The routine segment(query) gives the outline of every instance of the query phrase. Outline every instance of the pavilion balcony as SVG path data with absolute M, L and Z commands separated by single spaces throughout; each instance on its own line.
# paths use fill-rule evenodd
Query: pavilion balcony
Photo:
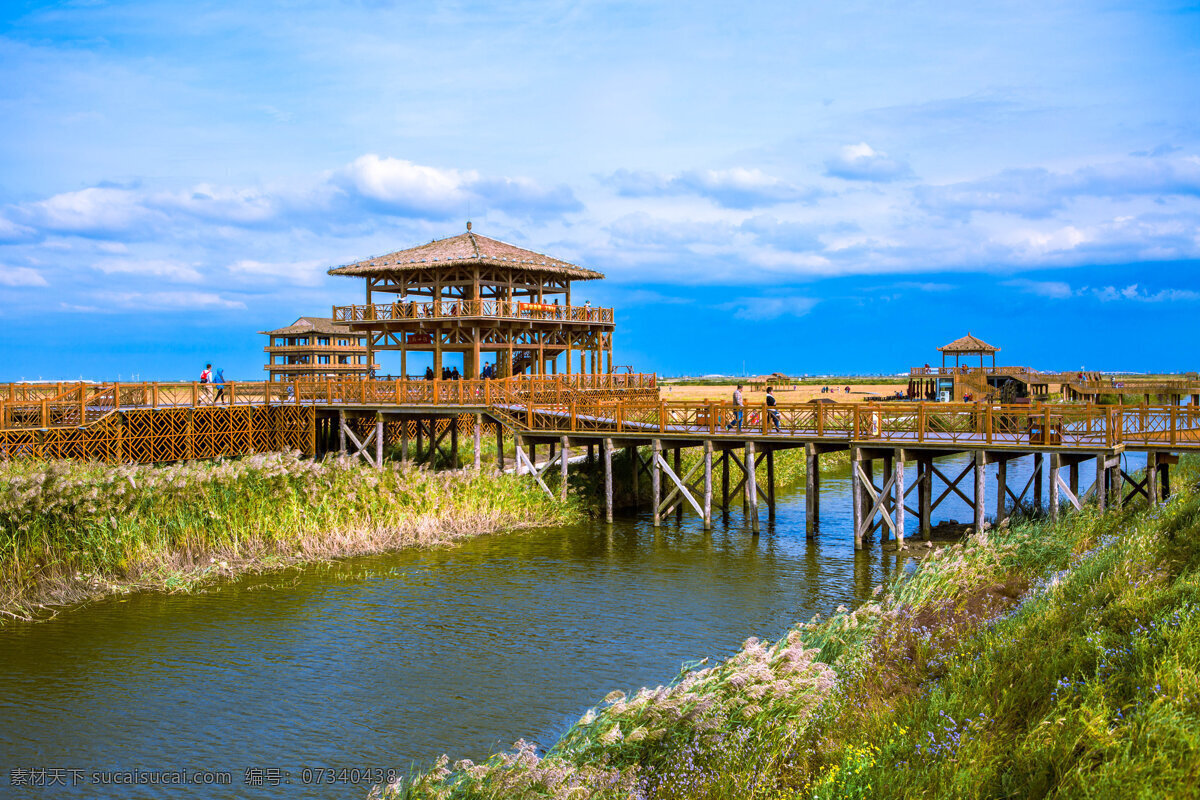
M 324 345 L 269 345 L 263 348 L 264 352 L 281 354 L 294 353 L 335 353 L 347 355 L 354 354 L 365 355 L 367 350 L 366 345 L 360 345 L 356 343 L 351 345 L 338 345 L 334 344 Z
M 388 304 L 333 306 L 333 320 L 342 323 L 385 321 L 477 319 L 528 320 L 537 321 L 612 325 L 614 320 L 614 309 L 586 306 L 565 306 L 548 303 L 495 300 L 460 300 L 437 302 L 401 301 Z

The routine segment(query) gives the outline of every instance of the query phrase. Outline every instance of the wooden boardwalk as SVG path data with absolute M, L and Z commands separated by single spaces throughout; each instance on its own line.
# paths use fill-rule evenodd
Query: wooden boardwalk
M 566 471 L 574 448 L 598 453 L 604 464 L 607 517 L 613 518 L 613 454 L 624 447 L 635 486 L 641 475 L 651 480 L 655 523 L 690 506 L 711 527 L 714 511 L 727 514 L 739 498 L 755 531 L 760 500 L 774 516 L 774 453 L 803 446 L 808 464 L 808 533 L 814 536 L 819 528 L 820 456 L 832 452 L 851 452 L 856 547 L 876 531 L 904 542 L 909 514 L 927 539 L 932 511 L 948 496 L 959 496 L 974 507 L 976 530 L 985 523 L 988 508 L 983 468 L 996 463 L 999 483 L 992 519 L 997 524 L 1016 508 L 1043 507 L 1041 475 L 1049 478 L 1049 512 L 1057 516 L 1061 504 L 1079 507 L 1090 498 L 1101 505 L 1118 504 L 1140 495 L 1153 503 L 1169 492 L 1169 468 L 1181 452 L 1200 450 L 1200 408 L 1194 404 L 1117 406 L 1073 404 L 1004 405 L 929 403 L 836 404 L 820 402 L 734 408 L 728 404 L 660 401 L 655 376 L 581 374 L 496 380 L 418 381 L 322 380 L 223 384 L 171 383 L 107 384 L 12 384 L 0 386 L 0 458 L 68 458 L 147 463 L 241 455 L 265 450 L 294 449 L 312 457 L 337 449 L 382 466 L 385 444 L 398 445 L 404 459 L 414 438 L 419 452 L 437 453 L 449 439 L 449 454 L 457 461 L 459 430 L 473 433 L 474 466 L 479 467 L 482 431 L 494 430 L 501 455 L 505 433 L 513 437 L 517 473 L 528 473 L 550 494 L 549 471 L 560 470 L 558 493 L 566 494 Z M 1008 462 L 1032 457 L 1035 476 L 1019 493 L 1005 481 Z M 956 476 L 942 474 L 934 459 L 969 452 L 972 464 Z M 1095 459 L 1099 479 L 1083 492 L 1078 485 L 1078 464 Z M 1145 453 L 1146 473 L 1138 479 L 1122 468 L 1122 455 Z M 699 447 L 703 456 L 688 474 L 681 470 L 681 452 Z M 907 480 L 904 463 L 916 463 L 915 480 Z M 551 455 L 539 463 L 537 447 Z

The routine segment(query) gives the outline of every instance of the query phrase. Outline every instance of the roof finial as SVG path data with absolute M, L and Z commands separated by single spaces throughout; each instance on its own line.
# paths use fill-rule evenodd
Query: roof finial
M 466 228 L 468 232 L 470 232 L 472 228 L 472 222 L 468 220 L 466 224 Z

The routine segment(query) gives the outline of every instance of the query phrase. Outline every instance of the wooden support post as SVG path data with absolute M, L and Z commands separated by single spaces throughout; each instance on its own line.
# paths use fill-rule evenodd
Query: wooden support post
M 1068 467 L 1068 482 L 1071 493 L 1079 498 L 1079 467 L 1078 462 L 1072 462 Z
M 883 457 L 883 473 L 881 477 L 881 482 L 883 486 L 887 486 L 892 477 L 894 470 L 893 454 L 889 453 Z M 891 496 L 887 493 L 881 508 L 883 514 L 894 519 L 894 509 Z M 883 524 L 880 528 L 880 538 L 881 544 L 887 542 L 889 538 L 889 525 Z
M 896 449 L 895 454 L 894 474 L 895 478 L 894 487 L 894 496 L 895 500 L 894 507 L 895 534 L 898 550 L 904 550 L 906 511 L 905 503 L 904 458 L 904 449 Z
M 347 451 L 346 426 L 346 418 L 344 410 L 338 410 L 339 430 L 339 452 L 344 455 Z
M 504 468 L 504 443 L 503 426 L 499 420 L 496 420 L 495 425 L 496 430 L 497 468 L 502 472 Z
M 767 492 L 768 518 L 769 522 L 774 522 L 775 518 L 775 479 L 774 450 L 769 445 L 765 455 L 767 466 Z
M 681 447 L 675 447 L 673 455 L 673 467 L 676 475 L 682 477 L 683 473 L 681 467 Z M 681 498 L 676 507 L 675 512 L 677 522 L 682 522 L 683 516 L 684 504 Z
M 859 448 L 851 447 L 851 454 L 852 519 L 855 551 L 862 549 L 863 511 L 863 499 L 860 473 L 862 468 L 861 453 Z
M 926 541 L 931 541 L 931 507 L 933 482 L 932 458 L 925 456 L 919 463 L 922 474 L 919 479 L 922 483 L 918 486 L 919 504 L 919 521 L 922 539 Z
M 652 455 L 651 470 L 653 514 L 653 527 L 659 527 L 661 523 L 660 509 L 661 499 L 661 469 L 659 461 L 661 457 L 662 447 L 661 440 L 655 438 L 652 442 Z
M 613 444 L 611 439 L 605 438 L 603 444 L 604 480 L 605 502 L 605 514 L 606 522 L 613 523 L 613 481 L 612 464 Z
M 514 435 L 514 447 L 515 475 L 520 476 L 525 473 L 525 464 L 522 458 L 523 440 L 520 435 Z
M 974 453 L 975 474 L 974 513 L 974 527 L 977 534 L 981 532 L 985 519 L 985 508 L 986 498 L 985 481 L 987 458 L 986 451 L 978 450 Z
M 1151 451 L 1147 453 L 1146 478 L 1146 483 L 1148 503 L 1151 507 L 1157 506 L 1159 502 L 1158 460 L 1156 452 Z
M 995 523 L 998 527 L 1005 519 L 1005 515 L 1007 496 L 1007 460 L 1003 459 L 998 462 L 997 469 L 997 482 L 998 486 L 997 495 L 997 503 L 995 519 Z
M 1110 507 L 1118 510 L 1123 506 L 1124 492 L 1124 484 L 1123 473 L 1121 467 L 1121 454 L 1116 455 L 1116 466 L 1110 469 L 1109 496 L 1109 501 Z
M 1169 498 L 1171 493 L 1170 486 L 1170 462 L 1164 462 L 1159 465 L 1159 470 L 1161 477 L 1161 496 L 1165 502 Z
M 704 475 L 703 526 L 705 530 L 712 530 L 712 506 L 713 484 L 712 475 L 713 445 L 712 440 L 704 440 Z
M 409 443 L 408 428 L 407 424 L 408 420 L 404 417 L 400 417 L 401 435 L 401 447 L 400 454 L 402 463 L 407 463 L 409 459 Z
M 473 469 L 478 473 L 481 469 L 481 441 L 483 421 L 482 414 L 477 413 L 474 417 L 473 446 Z
M 1107 503 L 1107 471 L 1106 466 L 1107 454 L 1100 454 L 1095 460 L 1096 473 L 1095 486 L 1098 509 L 1102 512 L 1106 511 Z
M 1035 452 L 1034 457 L 1033 482 L 1033 501 L 1035 512 L 1040 513 L 1043 508 L 1043 484 L 1045 483 L 1044 462 L 1044 454 Z
M 862 536 L 868 535 L 874 523 L 874 513 L 867 514 L 873 509 L 873 500 L 866 485 L 862 484 L 862 477 L 873 486 L 873 460 L 869 458 L 862 458 L 862 463 L 859 489 L 862 518 Z
M 635 512 L 639 506 L 639 496 L 640 490 L 639 486 L 640 458 L 637 451 L 638 449 L 636 445 L 629 445 L 626 449 L 630 458 L 632 501 Z
M 457 417 L 452 417 L 449 421 L 451 444 L 451 468 L 456 470 L 459 466 L 458 427 L 458 422 Z
M 806 538 L 812 540 L 818 531 L 819 517 L 819 455 L 814 444 L 810 443 L 805 445 L 806 471 L 806 496 L 805 500 L 806 512 Z
M 750 518 L 752 531 L 756 533 L 759 531 L 758 506 L 758 496 L 756 481 L 755 458 L 755 444 L 753 440 L 746 440 L 744 454 L 744 464 L 746 472 L 746 488 L 745 495 L 748 499 L 748 511 Z
M 1057 453 L 1051 453 L 1050 458 L 1049 483 L 1049 513 L 1052 521 L 1057 521 L 1059 514 L 1059 473 L 1061 460 L 1061 456 Z
M 729 455 L 727 447 L 722 449 L 722 514 L 724 518 L 728 518 L 730 501 L 729 494 Z
M 570 455 L 569 440 L 567 436 L 562 436 L 560 439 L 560 499 L 563 503 L 567 500 L 568 488 L 569 460 Z
M 416 419 L 417 425 L 416 450 L 416 460 L 419 464 L 423 458 L 424 421 L 420 416 Z
M 377 413 L 375 425 L 375 464 L 376 468 L 381 470 L 383 466 L 384 438 L 384 421 L 382 413 Z

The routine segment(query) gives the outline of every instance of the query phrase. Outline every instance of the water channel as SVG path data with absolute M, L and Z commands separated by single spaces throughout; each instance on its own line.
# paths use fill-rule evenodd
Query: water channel
M 314 769 L 394 768 L 406 775 L 411 764 L 427 765 L 440 754 L 478 760 L 522 737 L 547 745 L 611 689 L 633 690 L 670 681 L 685 660 L 729 655 L 746 637 L 777 638 L 797 621 L 862 602 L 876 586 L 914 563 L 910 555 L 882 552 L 877 543 L 855 554 L 850 531 L 849 476 L 845 471 L 823 475 L 821 535 L 805 541 L 803 487 L 780 492 L 776 521 L 754 537 L 738 513 L 706 533 L 692 514 L 655 530 L 647 516 L 483 537 L 446 549 L 400 552 L 231 581 L 199 594 L 142 594 L 97 602 L 38 624 L 8 625 L 0 635 L 0 797 L 363 797 L 369 786 L 314 784 Z M 232 775 L 231 786 L 88 786 L 94 772 L 134 770 L 224 770 Z M 67 785 L 24 790 L 11 784 L 13 769 L 60 769 Z M 935 513 L 935 519 L 970 520 L 970 508 L 952 496 Z M 1030 458 L 1008 468 L 1018 491 L 1030 475 Z M 247 769 L 264 770 L 264 786 L 246 786 Z M 962 469 L 964 457 L 939 460 L 942 471 Z M 1095 474 L 1085 463 L 1080 476 L 1086 487 Z

